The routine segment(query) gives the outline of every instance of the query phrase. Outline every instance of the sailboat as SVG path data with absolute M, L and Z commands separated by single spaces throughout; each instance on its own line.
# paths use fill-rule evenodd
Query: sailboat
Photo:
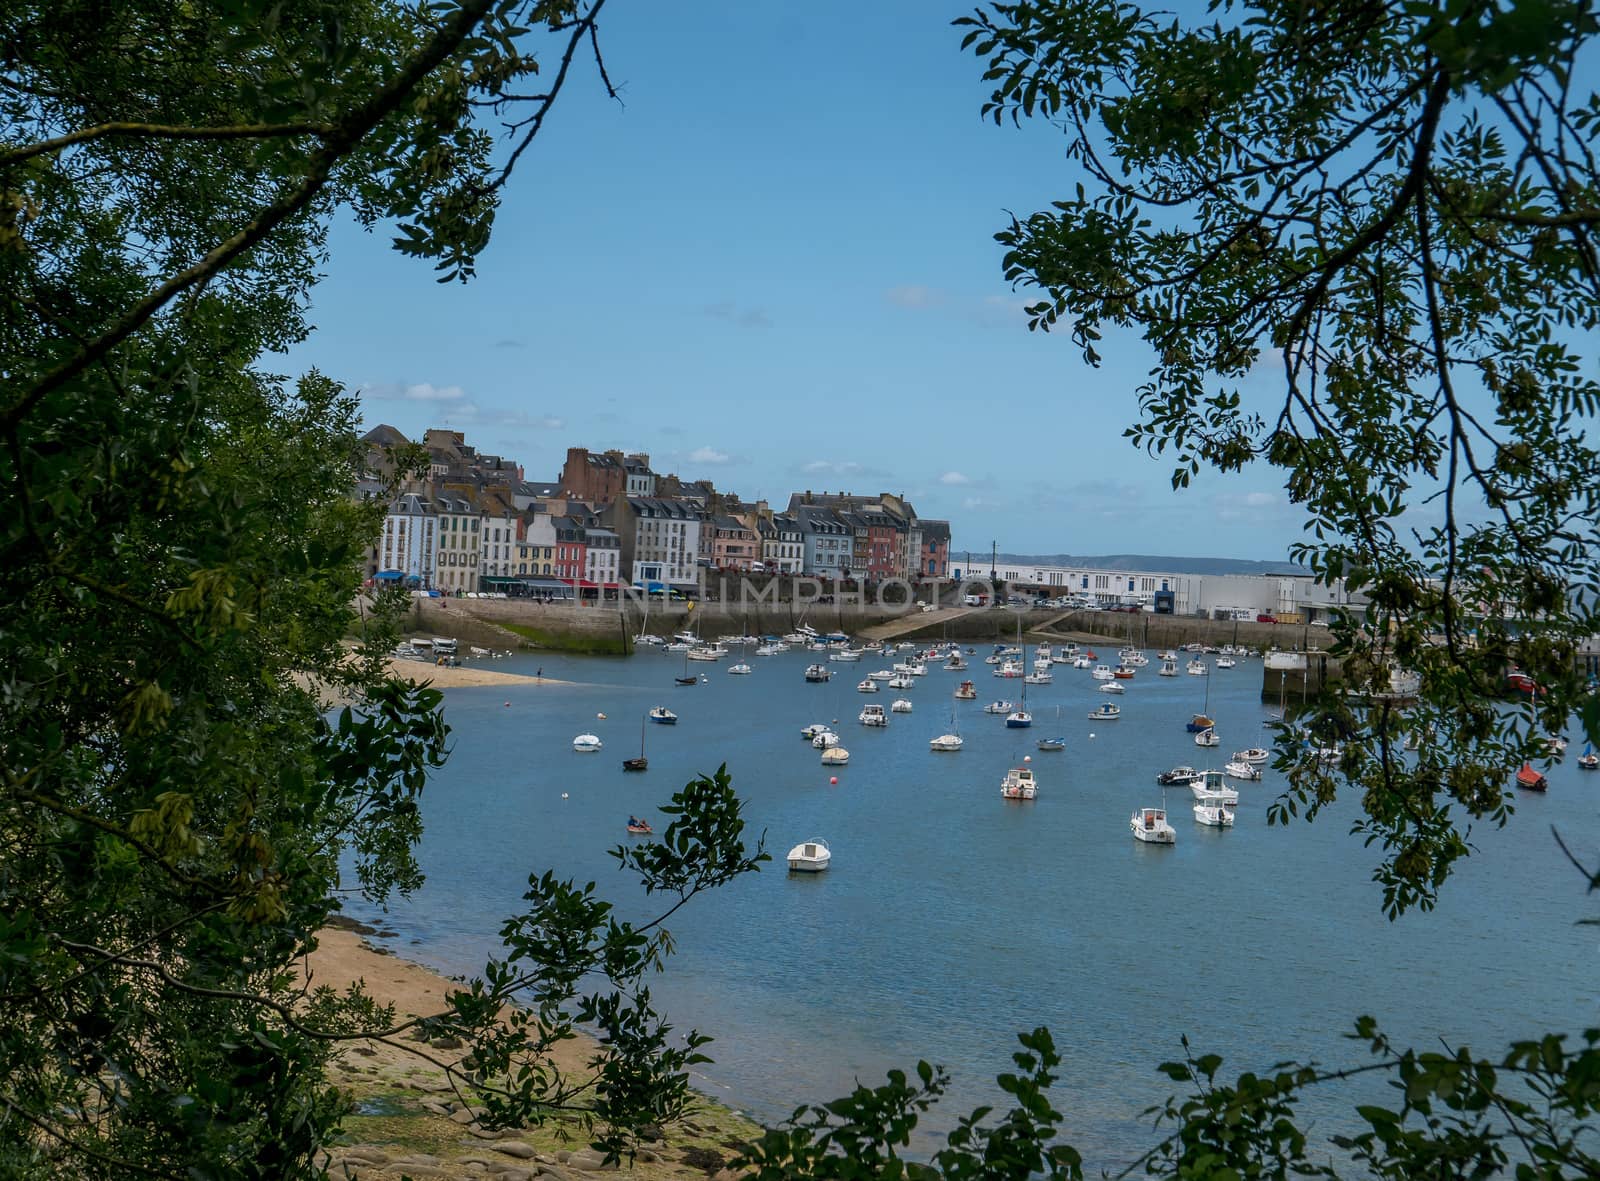
M 642 772 L 647 770 L 648 763 L 645 754 L 645 734 L 650 715 L 646 715 L 641 721 L 641 747 L 639 757 L 624 759 L 622 765 L 624 771 L 633 772 Z
M 958 732 L 956 705 L 952 699 L 951 714 L 951 727 L 950 732 L 939 736 L 930 741 L 930 749 L 935 752 L 955 753 L 960 751 L 964 744 Z
M 699 683 L 699 677 L 690 674 L 688 666 L 689 653 L 694 645 L 684 648 L 684 674 L 675 678 L 676 685 L 685 686 L 691 686 Z
M 1025 676 L 1022 681 L 1022 691 L 1021 702 L 1018 709 L 1008 714 L 1005 723 L 1007 728 L 1026 728 L 1032 726 L 1032 717 L 1026 708 L 1026 698 L 1028 681 Z M 1027 660 L 1027 647 L 1022 637 L 1021 618 L 1019 613 L 1017 624 L 1018 628 L 1018 640 L 1021 651 L 1021 660 L 1020 667 L 1025 668 Z
M 1192 717 L 1186 727 L 1188 733 L 1199 734 L 1213 730 L 1216 721 L 1209 715 L 1209 691 L 1210 679 L 1207 675 L 1205 679 L 1206 688 L 1203 710 Z
M 1578 767 L 1582 770 L 1591 771 L 1600 769 L 1600 756 L 1593 753 L 1592 744 L 1586 744 L 1584 752 L 1577 760 Z

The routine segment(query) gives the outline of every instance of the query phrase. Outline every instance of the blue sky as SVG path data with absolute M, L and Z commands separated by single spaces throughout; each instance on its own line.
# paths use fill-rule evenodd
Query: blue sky
M 792 4 L 610 0 L 601 27 L 608 68 L 626 105 L 610 102 L 585 62 L 514 178 L 474 282 L 438 286 L 429 268 L 393 253 L 386 235 L 340 225 L 311 316 L 319 330 L 289 358 L 361 389 L 367 424 L 387 422 L 416 437 L 428 425 L 463 430 L 479 448 L 517 458 L 532 478 L 553 478 L 569 445 L 648 451 L 655 467 L 773 502 L 802 489 L 904 492 L 923 515 L 951 520 L 956 546 L 1030 552 L 1144 552 L 1282 559 L 1300 524 L 1267 468 L 1231 480 L 1207 474 L 1187 492 L 1171 491 L 1168 464 L 1136 452 L 1120 433 L 1133 418 L 1147 359 L 1138 341 L 1111 341 L 1100 369 L 1088 368 L 1065 335 L 1029 333 L 992 238 L 1010 211 L 1029 213 L 1076 183 L 1058 134 L 1042 122 L 1018 130 L 981 121 L 982 71 L 948 23 L 968 7 L 911 0 Z

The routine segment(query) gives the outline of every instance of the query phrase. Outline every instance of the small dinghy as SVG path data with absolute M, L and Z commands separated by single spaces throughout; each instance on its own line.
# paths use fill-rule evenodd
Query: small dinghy
M 1039 740 L 1036 747 L 1041 751 L 1051 751 L 1051 752 L 1064 750 L 1065 746 L 1064 739 L 1059 737 L 1052 737 Z
M 790 850 L 787 859 L 789 869 L 794 872 L 820 872 L 828 869 L 831 863 L 831 850 L 826 842 L 818 839 L 801 843 Z
M 601 739 L 593 734 L 580 734 L 574 738 L 572 744 L 574 751 L 581 753 L 592 753 L 601 750 L 603 745 Z
M 1548 787 L 1547 777 L 1535 769 L 1530 764 L 1525 762 L 1517 772 L 1515 778 L 1517 786 L 1526 790 L 1544 792 Z
M 626 828 L 630 834 L 636 834 L 645 835 L 653 833 L 653 829 L 650 824 L 643 820 L 636 817 L 630 816 Z

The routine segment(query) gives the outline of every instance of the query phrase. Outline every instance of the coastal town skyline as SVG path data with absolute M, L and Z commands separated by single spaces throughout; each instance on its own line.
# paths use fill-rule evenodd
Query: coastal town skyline
M 1104 366 L 1090 369 L 1065 333 L 1030 333 L 1022 308 L 1030 297 L 1004 283 L 995 231 L 1064 194 L 1076 181 L 1054 132 L 1044 127 L 998 128 L 978 117 L 988 88 L 950 23 L 967 5 L 816 6 L 803 23 L 781 9 L 715 3 L 680 11 L 640 7 L 605 28 L 608 60 L 623 104 L 607 99 L 588 62 L 578 63 L 561 111 L 528 158 L 531 183 L 509 189 L 478 277 L 466 285 L 419 283 L 418 264 L 390 249 L 388 231 L 335 225 L 326 277 L 312 294 L 318 332 L 289 355 L 293 367 L 315 366 L 360 393 L 367 427 L 388 422 L 415 438 L 430 426 L 466 431 L 482 449 L 520 456 L 532 474 L 556 470 L 570 438 L 594 449 L 648 450 L 660 467 L 738 487 L 889 488 L 950 523 L 954 534 L 1016 552 L 1147 552 L 1283 560 L 1302 523 L 1271 471 L 1257 467 L 1236 478 L 1205 473 L 1189 491 L 1172 491 L 1170 461 L 1140 453 L 1121 434 L 1138 415 L 1136 392 L 1150 365 L 1143 344 L 1127 336 L 1104 341 Z M 848 25 L 850 38 L 825 38 L 824 30 Z

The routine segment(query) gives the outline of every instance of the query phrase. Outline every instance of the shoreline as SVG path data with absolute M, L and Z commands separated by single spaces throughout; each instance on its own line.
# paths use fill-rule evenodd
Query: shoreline
M 421 661 L 390 657 L 387 663 L 388 671 L 398 678 L 416 683 L 429 682 L 436 688 L 503 686 L 567 686 L 579 683 L 553 678 L 501 672 L 490 669 L 465 665 L 453 666 L 435 665 Z
M 407 1034 L 390 1040 L 352 1042 L 329 1063 L 328 1081 L 351 1097 L 356 1107 L 344 1122 L 344 1134 L 323 1160 L 331 1177 L 394 1178 L 497 1178 L 501 1181 L 531 1181 L 541 1174 L 549 1181 L 586 1181 L 586 1173 L 606 1171 L 599 1154 L 591 1151 L 576 1118 L 553 1118 L 543 1126 L 490 1132 L 477 1126 L 473 1110 L 449 1084 L 442 1069 L 406 1049 Z M 396 1022 L 440 1011 L 445 995 L 461 985 L 379 943 L 383 932 L 336 915 L 317 935 L 317 947 L 298 962 L 302 983 L 311 988 L 329 985 L 338 991 L 359 981 L 377 1005 L 393 1005 Z M 757 1125 L 696 1090 L 696 1103 L 687 1118 L 662 1128 L 661 1139 L 642 1145 L 631 1171 L 649 1181 L 733 1180 L 725 1165 L 741 1144 L 760 1134 Z M 592 1037 L 582 1034 L 556 1048 L 551 1057 L 564 1070 L 581 1072 L 599 1045 Z M 458 1058 L 462 1046 L 441 1041 L 415 1044 L 418 1051 L 436 1058 Z

